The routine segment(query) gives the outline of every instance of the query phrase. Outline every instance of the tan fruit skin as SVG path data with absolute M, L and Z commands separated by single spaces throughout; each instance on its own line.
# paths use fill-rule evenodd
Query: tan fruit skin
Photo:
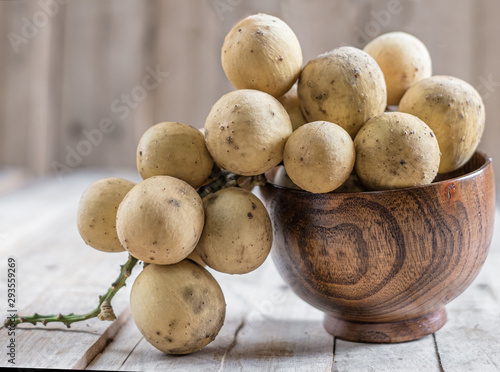
M 223 168 L 241 175 L 256 175 L 261 174 L 272 168 L 282 161 L 283 151 L 287 139 L 292 132 L 292 126 L 288 114 L 278 100 L 266 93 L 256 90 L 244 89 L 230 92 L 219 99 L 213 106 L 205 122 L 205 139 L 207 148 L 216 163 Z
M 204 262 L 196 251 L 197 250 L 193 250 L 187 257 L 187 259 L 189 259 L 204 267 L 206 266 L 205 262 Z
M 437 140 L 431 129 L 422 121 L 413 115 L 396 112 L 382 114 L 368 121 L 359 132 L 354 141 L 356 152 L 356 162 L 355 167 L 358 177 L 367 188 L 373 190 L 382 190 L 424 185 L 431 183 L 437 174 L 440 160 L 440 152 Z
M 145 262 L 163 265 L 176 263 L 187 257 L 194 249 L 202 232 L 204 221 L 204 213 L 201 199 L 197 193 L 189 184 L 179 179 L 167 176 L 155 176 L 142 181 L 132 188 L 118 208 L 116 227 L 119 239 L 126 250 L 133 256 Z
M 116 230 L 116 216 L 118 207 L 125 196 L 136 183 L 120 178 L 112 177 L 99 180 L 90 185 L 84 192 L 79 202 L 77 216 L 77 225 L 80 235 L 87 244 L 98 250 L 106 252 L 121 252 L 125 250 L 119 241 Z
M 291 121 L 293 132 L 301 126 L 307 123 L 307 121 L 304 116 L 301 110 L 297 90 L 297 85 L 293 85 L 291 89 L 284 95 L 278 98 L 278 100 L 283 106 L 289 115 Z
M 232 28 L 225 38 L 221 51 L 221 57 L 222 65 L 227 77 L 237 89 L 257 89 L 268 93 L 275 97 L 280 97 L 288 91 L 298 78 L 303 61 L 302 53 L 299 41 L 289 26 L 279 18 L 265 14 L 256 14 L 243 19 Z
M 206 264 L 213 269 L 227 274 L 245 274 L 258 268 L 265 260 L 269 254 L 272 244 L 273 235 L 271 222 L 268 212 L 260 200 L 252 193 L 244 189 L 233 187 L 218 191 L 204 199 L 205 215 L 205 226 L 201 237 L 195 250 Z
M 169 354 L 187 354 L 199 350 L 214 340 L 224 322 L 226 305 L 222 291 L 217 282 L 206 269 L 188 260 L 184 260 L 174 265 L 148 265 L 137 277 L 131 290 L 130 303 L 132 313 L 135 323 L 142 334 L 149 343 L 158 349 Z
M 414 36 L 404 32 L 391 32 L 379 36 L 367 44 L 363 50 L 374 58 L 380 67 L 384 75 L 387 89 L 387 105 L 398 105 L 403 95 L 409 87 L 418 81 L 431 76 L 432 72 L 432 62 L 429 52 L 426 47 L 419 39 Z
M 342 128 L 334 123 L 323 121 L 317 121 L 303 125 L 291 135 L 285 147 L 284 154 L 284 165 L 287 173 L 291 180 L 301 188 L 307 191 L 315 193 L 326 193 L 334 190 L 343 184 L 349 176 L 354 166 L 355 154 L 353 142 L 349 134 Z
M 473 155 L 481 139 L 485 125 L 485 111 L 484 104 L 480 95 L 471 85 L 460 79 L 454 77 L 437 75 L 420 81 L 408 89 L 400 102 L 399 111 L 413 114 L 425 122 L 434 132 L 437 138 L 442 154 L 439 173 L 446 173 L 454 170 L 465 164 Z
M 159 175 L 166 175 L 178 178 L 188 183 L 194 188 L 198 188 L 209 176 L 213 166 L 213 160 L 206 148 L 203 134 L 197 129 L 186 124 L 175 122 L 162 122 L 151 127 L 144 133 L 138 145 L 137 152 L 137 167 L 140 174 L 143 179 Z
M 387 93 L 383 74 L 376 62 L 370 55 L 354 47 L 341 47 L 310 60 L 303 69 L 299 78 L 298 87 L 298 96 L 302 111 L 308 122 L 319 121 L 328 121 L 338 124 L 348 132 L 353 138 L 364 123 L 369 119 L 383 112 L 387 104 Z

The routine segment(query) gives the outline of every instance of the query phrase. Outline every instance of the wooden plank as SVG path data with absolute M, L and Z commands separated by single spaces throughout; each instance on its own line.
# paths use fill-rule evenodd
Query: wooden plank
M 30 61 L 29 74 L 31 81 L 29 88 L 25 91 L 29 105 L 29 115 L 27 125 L 27 162 L 28 167 L 35 175 L 43 175 L 51 171 L 51 165 L 55 145 L 57 141 L 56 130 L 60 125 L 60 111 L 62 78 L 61 73 L 63 62 L 61 58 L 63 41 L 62 37 L 64 28 L 64 12 L 59 4 L 54 15 L 49 15 L 37 4 L 34 9 L 34 14 L 44 14 L 47 19 L 46 26 L 40 28 L 39 34 L 30 42 L 29 48 L 32 57 Z
M 426 3 L 421 1 L 397 2 L 400 6 L 390 7 L 391 2 L 382 0 L 368 2 L 360 15 L 360 19 L 357 25 L 364 35 L 366 40 L 387 32 L 396 31 L 409 32 L 422 40 L 429 50 L 433 63 L 433 75 L 444 74 L 459 77 L 467 80 L 471 78 L 470 74 L 473 57 L 468 52 L 472 47 L 474 41 L 471 36 L 473 28 L 471 14 L 473 4 L 470 0 L 442 1 L 434 3 L 431 11 Z M 460 25 L 460 27 L 454 27 L 449 25 Z M 453 11 L 449 11 L 452 6 Z M 395 9 L 391 13 L 390 9 Z
M 161 0 L 155 0 L 137 3 L 133 0 L 128 8 L 129 16 L 114 16 L 114 21 L 122 26 L 115 27 L 115 31 L 128 29 L 129 18 L 139 19 L 136 39 L 136 45 L 130 45 L 130 37 L 116 32 L 114 45 L 121 45 L 130 55 L 129 70 L 133 71 L 134 83 L 127 88 L 129 91 L 138 85 L 144 86 L 143 79 L 150 74 L 150 70 L 165 72 L 167 67 L 161 65 L 158 48 L 162 46 L 159 44 L 160 34 L 157 29 L 161 23 Z M 169 119 L 155 118 L 156 104 L 165 105 L 164 100 L 158 98 L 158 87 L 169 84 L 169 75 L 158 81 L 150 77 L 147 82 L 154 87 L 146 89 L 146 98 L 138 102 L 130 117 L 121 123 L 128 134 L 126 145 L 123 151 L 123 156 L 129 157 L 131 164 L 136 165 L 136 152 L 137 145 L 144 132 L 151 126 L 157 123 Z M 115 0 L 114 8 L 123 9 L 123 0 Z M 122 81 L 122 74 L 117 74 L 113 77 L 118 81 Z M 139 4 L 141 9 L 135 9 Z M 118 10 L 114 14 L 119 14 Z
M 365 344 L 336 340 L 335 357 L 335 367 L 331 370 L 335 372 L 346 371 L 375 371 L 379 372 L 414 371 L 441 371 L 438 358 L 435 347 L 433 336 L 429 335 L 419 340 L 398 344 Z
M 402 344 L 390 345 L 368 345 L 351 343 L 339 340 L 336 341 L 335 370 L 397 371 L 404 370 L 437 370 L 452 371 L 497 371 L 500 367 L 500 337 L 497 332 L 500 327 L 500 285 L 498 281 L 498 267 L 500 263 L 500 220 L 500 213 L 497 208 L 495 232 L 489 256 L 479 275 L 470 287 L 454 301 L 447 305 L 448 317 L 448 323 L 435 334 L 435 345 L 432 336 L 428 336 L 420 340 Z
M 483 371 L 498 371 L 500 367 L 500 337 L 498 333 L 500 326 L 500 311 L 497 298 L 493 297 L 490 286 L 480 280 L 474 283 L 461 297 L 448 306 L 449 320 L 443 329 L 436 333 L 437 344 L 444 370 Z
M 154 107 L 157 89 L 145 89 L 157 82 L 152 78 L 148 79 L 145 86 L 143 78 L 149 74 L 148 70 L 155 70 L 158 60 L 156 51 L 158 35 L 156 28 L 160 22 L 158 9 L 159 5 L 157 0 L 145 2 L 112 0 L 108 2 L 107 14 L 108 18 L 109 36 L 105 42 L 104 51 L 105 60 L 102 64 L 112 66 L 106 74 L 105 96 L 96 108 L 98 119 L 111 118 L 115 129 L 110 133 L 104 135 L 103 143 L 95 149 L 95 153 L 85 164 L 99 164 L 135 166 L 136 162 L 136 150 L 138 142 L 144 131 L 153 124 Z
M 306 365 L 308 370 L 321 371 L 330 371 L 333 366 L 334 338 L 323 329 L 323 313 L 309 305 L 296 296 L 280 276 L 270 256 L 260 270 L 264 271 L 259 282 L 254 284 L 253 292 L 245 292 L 250 306 L 245 314 L 243 326 L 235 339 L 235 342 L 224 359 L 223 370 L 242 369 L 259 371 L 264 370 L 299 370 Z M 259 187 L 253 189 L 254 194 L 262 199 Z
M 278 274 L 272 262 L 268 260 L 265 273 L 257 285 L 257 289 L 250 298 L 250 305 L 249 310 L 245 317 L 244 325 L 239 332 L 232 347 L 225 356 L 221 369 L 229 371 L 237 370 L 254 371 L 294 370 L 302 370 L 306 365 L 308 370 L 315 371 L 331 371 L 333 363 L 333 337 L 324 330 L 322 324 L 323 316 L 321 312 L 313 308 L 294 295 Z
M 183 74 L 184 86 L 183 96 L 179 98 L 184 103 L 181 114 L 190 125 L 200 128 L 204 126 L 206 118 L 212 106 L 223 94 L 234 89 L 226 77 L 223 71 L 220 57 L 224 36 L 237 21 L 227 17 L 223 23 L 214 13 L 213 2 L 209 1 L 199 2 L 189 1 L 188 11 L 191 16 L 189 25 L 182 20 L 178 27 L 186 27 L 186 42 L 195 53 L 187 53 L 177 61 L 177 73 L 180 68 L 188 69 Z M 264 1 L 260 0 L 253 5 L 256 9 Z M 189 60 L 189 65 L 181 67 L 178 63 L 184 63 Z M 169 53 L 169 49 L 161 49 L 161 53 Z M 244 1 L 235 8 L 244 7 Z M 182 46 L 183 53 L 189 49 Z M 238 13 L 237 9 L 229 13 Z M 267 1 L 268 4 L 274 3 Z M 196 109 L 191 108 L 195 105 Z
M 117 255 L 104 254 L 88 248 L 80 240 L 74 224 L 74 216 L 79 196 L 85 187 L 95 179 L 113 175 L 120 175 L 130 179 L 132 174 L 78 172 L 69 176 L 62 182 L 53 181 L 40 182 L 15 193 L 15 198 L 0 198 L 0 209 L 14 211 L 9 223 L 5 218 L 6 228 L 13 228 L 13 232 L 6 237 L 9 249 L 0 254 L 1 261 L 15 249 L 20 271 L 19 294 L 19 308 L 22 314 L 54 312 L 86 311 L 94 307 L 96 294 L 104 291 L 101 287 L 108 284 L 117 274 L 109 269 L 124 261 L 116 259 Z M 68 331 L 63 326 L 51 324 L 46 328 L 23 325 L 18 328 L 19 362 L 25 367 L 85 367 L 95 355 L 99 353 L 118 327 L 105 323 L 91 320 L 74 325 L 73 329 Z M 207 355 L 216 354 L 216 365 L 233 341 L 235 333 L 241 322 L 240 315 L 248 304 L 242 300 L 239 291 L 250 292 L 255 289 L 255 279 L 259 271 L 243 277 L 236 277 L 237 291 L 226 285 L 228 313 L 234 314 L 235 318 L 230 317 L 218 338 L 219 346 L 215 343 L 202 354 L 196 353 L 195 359 L 203 360 Z M 153 361 L 166 357 L 144 341 L 123 368 L 135 370 L 144 363 L 145 358 Z M 14 228 L 21 221 L 30 206 L 39 222 L 31 225 L 29 234 L 23 234 L 23 227 Z M 114 302 L 116 311 L 124 306 L 128 297 L 125 291 L 118 294 Z M 102 369 L 102 360 L 98 358 L 92 367 Z M 221 280 L 232 278 L 226 275 L 215 273 Z M 88 268 L 92 267 L 93 276 L 88 277 Z M 60 356 L 62 344 L 65 349 L 64 357 Z M 37 242 L 32 242 L 31 236 L 39 236 Z M 44 252 L 40 247 L 48 247 Z M 54 235 L 54 229 L 60 232 Z M 231 293 L 236 297 L 231 300 Z M 59 278 L 68 278 L 63 281 Z
M 278 299 L 274 303 L 268 300 L 261 303 L 260 309 L 272 314 L 259 324 L 258 328 L 246 335 L 248 327 L 244 327 L 238 336 L 238 344 L 225 360 L 230 360 L 226 365 L 230 371 L 244 366 L 245 370 L 272 370 L 279 368 L 294 370 L 295 366 L 306 366 L 314 371 L 326 370 L 331 371 L 360 370 L 387 371 L 414 370 L 439 371 L 439 361 L 432 336 L 410 343 L 387 345 L 362 344 L 336 340 L 326 333 L 322 326 L 323 314 L 305 303 L 293 294 L 280 277 L 273 265 L 268 265 L 265 277 L 266 283 L 260 283 L 270 291 L 277 290 L 271 297 Z M 261 346 L 256 350 L 251 347 L 256 344 Z M 254 193 L 260 196 L 259 190 L 255 188 Z M 270 296 L 268 291 L 265 296 Z
M 7 12 L 10 11 L 10 5 L 6 2 L 0 2 L 0 33 L 7 36 L 0 40 L 0 60 L 5 61 L 7 58 L 8 48 L 11 48 L 9 40 L 9 32 L 7 18 Z M 7 165 L 12 165 L 7 162 L 4 152 L 4 143 L 6 139 L 6 134 L 7 130 L 5 120 L 5 113 L 4 102 L 6 99 L 6 93 L 4 89 L 0 89 L 0 167 L 4 167 Z M 5 68 L 0 68 L 0 86 L 5 88 L 6 84 L 7 72 Z
M 121 329 L 105 348 L 88 364 L 85 369 L 92 370 L 110 370 L 119 371 L 131 353 L 143 339 L 142 335 L 135 325 L 132 318 L 130 316 Z
M 135 166 L 135 153 L 138 139 L 149 125 L 154 111 L 153 107 L 155 91 L 147 91 L 143 100 L 143 78 L 148 74 L 146 67 L 156 68 L 152 61 L 155 57 L 156 34 L 152 28 L 159 22 L 155 9 L 157 2 L 140 2 L 127 0 L 100 2 L 93 1 L 70 3 L 66 8 L 66 32 L 64 57 L 65 63 L 63 85 L 64 92 L 62 116 L 63 125 L 57 160 L 71 168 L 106 164 L 108 166 Z M 68 147 L 74 152 L 80 150 L 81 159 L 76 166 L 65 161 L 70 151 Z M 90 150 L 77 148 L 85 141 L 90 142 L 84 132 L 94 134 Z M 100 123 L 111 121 L 109 132 L 100 130 Z
M 216 371 L 220 370 L 220 366 L 226 350 L 232 343 L 234 338 L 234 334 L 240 323 L 233 319 L 227 319 L 216 339 L 210 344 L 198 352 L 182 356 L 174 356 L 165 354 L 157 350 L 142 337 L 136 346 L 131 349 L 121 347 L 122 339 L 131 333 L 118 334 L 116 338 L 116 344 L 112 343 L 110 348 L 105 350 L 105 352 L 89 365 L 89 369 L 106 370 L 135 371 L 163 371 L 180 370 L 189 372 L 192 371 Z M 132 321 L 127 332 L 131 332 L 134 340 L 138 338 L 140 334 Z
M 30 20 L 37 9 L 37 2 L 1 2 L 2 23 L 0 25 L 3 36 L 0 40 L 1 69 L 0 73 L 2 82 L 0 97 L 0 164 L 5 165 L 24 166 L 28 165 L 28 153 L 27 138 L 30 116 L 29 87 L 37 77 L 31 73 L 32 60 L 36 58 L 33 52 L 33 44 L 44 30 L 39 31 L 37 35 L 30 35 L 30 38 L 25 38 L 23 32 L 23 16 Z M 23 41 L 14 48 L 9 40 L 8 36 L 11 32 Z M 31 29 L 31 33 L 36 32 Z
M 47 328 L 24 325 L 18 331 L 18 360 L 24 368 L 49 366 L 59 368 L 73 367 L 106 370 L 260 370 L 365 370 L 369 371 L 440 370 L 433 337 L 429 336 L 418 341 L 394 345 L 358 344 L 337 340 L 334 349 L 333 338 L 322 329 L 322 314 L 295 297 L 277 274 L 272 262 L 268 260 L 261 268 L 250 274 L 239 276 L 214 273 L 224 291 L 228 305 L 226 323 L 215 341 L 199 352 L 183 357 L 166 356 L 146 342 L 138 332 L 126 310 L 129 288 L 118 294 L 115 310 L 122 313 L 121 323 L 106 323 L 93 320 L 75 325 L 70 331 L 53 324 Z M 86 247 L 79 237 L 74 224 L 74 215 L 79 196 L 85 187 L 94 180 L 109 175 L 119 175 L 129 178 L 136 177 L 135 172 L 102 172 L 77 172 L 60 182 L 47 180 L 21 189 L 6 197 L 0 197 L 0 209 L 10 214 L 0 213 L 0 226 L 5 227 L 0 233 L 4 249 L 0 253 L 0 262 L 6 262 L 6 257 L 14 253 L 18 260 L 19 276 L 19 308 L 22 313 L 88 311 L 96 302 L 96 294 L 103 292 L 116 275 L 123 257 L 101 253 Z M 500 263 L 500 237 L 495 235 L 490 255 L 477 280 L 463 295 L 448 305 L 449 323 L 435 335 L 443 370 L 463 371 L 474 370 L 498 370 L 500 340 L 495 332 L 500 324 L 500 286 L 496 269 Z M 500 232 L 500 219 L 497 214 L 495 230 Z M 5 293 L 5 278 L 0 278 L 1 290 Z M 114 336 L 122 323 L 127 327 Z M 26 221 L 27 211 L 34 217 Z M 0 342 L 7 342 L 3 333 Z M 93 275 L 87 275 L 90 266 Z M 111 338 L 115 339 L 104 349 Z
M 500 212 L 497 208 L 495 227 L 495 232 L 489 255 L 479 275 L 469 288 L 461 295 L 447 306 L 448 314 L 448 322 L 436 335 L 437 344 L 444 370 L 449 371 L 461 370 L 466 371 L 500 371 L 500 335 L 498 331 L 500 327 L 500 289 L 498 269 L 500 262 Z
M 37 175 L 48 173 L 50 167 L 50 161 L 56 140 L 54 128 L 59 125 L 60 97 L 60 89 L 62 61 L 60 57 L 63 25 L 63 17 L 62 6 L 50 16 L 45 13 L 38 2 L 2 2 L 2 15 L 6 18 L 2 25 L 4 38 L 0 41 L 1 58 L 2 62 L 0 103 L 1 159 L 2 164 L 24 166 Z M 19 45 L 9 40 L 22 40 Z
M 175 367 L 180 368 L 196 363 L 194 368 L 206 369 L 215 369 L 217 364 L 206 356 L 215 354 L 211 348 L 218 345 L 223 337 L 227 346 L 226 353 L 213 357 L 220 361 L 219 370 L 229 370 L 245 368 L 245 370 L 271 370 L 278 367 L 300 370 L 301 366 L 314 366 L 313 370 L 331 369 L 333 345 L 332 338 L 325 333 L 321 324 L 322 315 L 295 297 L 289 290 L 284 287 L 271 262 L 268 261 L 260 270 L 266 270 L 258 283 L 253 280 L 253 293 L 249 294 L 240 280 L 245 277 L 228 277 L 223 276 L 219 279 L 225 291 L 228 304 L 233 304 L 244 297 L 253 301 L 253 306 L 242 315 L 244 320 L 239 325 L 231 320 L 232 329 L 235 333 L 231 342 L 231 332 L 227 333 L 228 327 L 224 326 L 223 331 L 213 344 L 203 351 L 186 357 L 189 361 L 177 363 L 178 359 L 172 365 L 171 357 L 163 356 L 152 348 L 147 342 L 141 341 L 130 356 L 122 352 L 123 363 L 122 370 L 142 369 L 147 370 L 161 370 Z M 336 340 L 334 371 L 353 370 L 393 371 L 406 370 L 441 370 L 433 336 L 429 336 L 413 342 L 391 345 L 360 344 Z M 279 294 L 273 294 L 273 290 L 277 285 L 279 290 L 287 292 L 281 303 Z M 467 338 L 463 336 L 454 339 L 453 345 L 462 342 L 470 347 L 466 342 Z M 96 364 L 95 368 L 113 369 L 117 367 L 107 364 Z M 456 364 L 452 370 L 467 370 Z M 145 359 L 152 362 L 145 365 L 140 361 Z M 276 303 L 270 301 L 271 297 L 277 299 Z M 445 358 L 441 350 L 441 358 Z M 261 291 L 264 286 L 266 291 Z M 499 306 L 495 304 L 497 311 Z
M 42 314 L 65 313 L 84 313 L 93 309 L 97 304 L 97 295 L 104 293 L 119 273 L 119 265 L 126 261 L 126 253 L 108 254 L 97 251 L 85 245 L 77 233 L 75 219 L 80 194 L 97 175 L 88 173 L 77 176 L 69 176 L 63 184 L 54 179 L 29 186 L 5 197 L 0 197 L 1 225 L 8 230 L 2 230 L 2 249 L 0 253 L 0 262 L 7 262 L 7 256 L 15 256 L 17 264 L 16 308 L 21 315 L 28 315 L 37 312 Z M 128 288 L 118 292 L 113 302 L 115 312 L 119 318 L 117 322 L 100 322 L 96 318 L 76 324 L 68 331 L 64 325 L 53 323 L 46 326 L 20 325 L 16 331 L 16 361 L 18 366 L 46 368 L 84 368 L 105 346 L 108 339 L 114 336 L 128 316 Z M 6 276 L 0 278 L 1 298 L 6 298 Z M 0 342 L 7 344 L 8 336 L 6 332 L 1 332 Z M 0 366 L 9 366 L 3 357 L 0 361 Z M 25 219 L 31 212 L 35 219 Z
M 499 48 L 494 47 L 497 43 L 497 39 L 500 32 L 500 26 L 497 16 L 500 11 L 500 2 L 493 0 L 484 0 L 479 2 L 475 2 L 471 9 L 471 14 L 474 26 L 471 31 L 474 43 L 468 55 L 473 60 L 470 83 L 476 88 L 481 95 L 485 104 L 486 114 L 486 122 L 485 131 L 479 147 L 495 159 L 500 159 L 500 150 L 498 143 L 500 136 L 500 127 L 497 120 L 500 116 L 500 105 L 498 105 L 500 97 L 500 52 Z M 497 161 L 493 163 L 495 170 L 497 189 L 500 190 L 500 163 Z
M 227 306 L 225 323 L 214 341 L 198 352 L 180 357 L 165 354 L 159 351 L 142 338 L 135 348 L 127 356 L 119 349 L 118 342 L 124 338 L 119 334 L 117 339 L 117 346 L 109 351 L 113 355 L 109 356 L 107 350 L 90 365 L 92 369 L 136 371 L 140 370 L 155 371 L 172 370 L 195 371 L 210 371 L 221 370 L 228 351 L 232 348 L 236 338 L 244 322 L 244 318 L 249 306 L 249 296 L 260 289 L 256 284 L 264 273 L 266 262 L 262 267 L 251 273 L 239 276 L 223 274 L 210 270 L 219 283 L 224 293 Z M 108 364 L 110 360 L 113 364 Z
M 268 260 L 257 271 L 241 276 L 233 276 L 212 272 L 220 284 L 225 295 L 227 306 L 226 321 L 215 341 L 200 351 L 180 358 L 161 353 L 139 336 L 139 332 L 130 325 L 117 335 L 115 342 L 92 362 L 88 369 L 113 370 L 143 370 L 154 371 L 180 369 L 188 371 L 207 370 L 229 371 L 243 367 L 247 370 L 272 370 L 306 365 L 316 371 L 326 370 L 330 371 L 333 363 L 333 338 L 325 332 L 322 326 L 322 314 L 296 297 L 281 280 L 272 262 Z M 129 347 L 124 347 L 121 343 L 126 343 Z
M 119 330 L 123 324 L 128 318 L 129 313 L 126 311 L 119 314 L 116 321 L 106 324 L 102 323 L 100 327 L 93 327 L 91 330 L 81 329 L 82 325 L 77 328 L 71 330 L 51 327 L 46 329 L 36 328 L 29 328 L 25 326 L 17 328 L 16 332 L 17 354 L 16 361 L 17 365 L 27 368 L 38 368 L 83 369 L 100 353 Z M 8 339 L 1 337 L 2 342 L 8 345 Z M 8 366 L 10 365 L 2 361 L 1 366 Z M 94 319 L 93 322 L 100 322 Z
M 304 59 L 304 65 L 311 59 L 322 53 L 326 52 L 343 45 L 356 46 L 356 28 L 356 23 L 360 13 L 363 8 L 351 1 L 341 1 L 329 2 L 321 1 L 305 2 L 298 0 L 290 0 L 281 3 L 281 9 L 284 21 L 288 23 L 300 41 Z
M 70 366 L 81 367 L 86 365 L 105 345 L 106 339 L 112 336 L 119 328 L 121 321 L 106 324 L 95 320 L 90 320 L 84 324 L 75 325 L 71 331 L 67 331 L 62 325 L 55 326 L 51 325 L 46 328 L 35 328 L 29 325 L 20 326 L 16 332 L 17 356 L 18 365 L 36 367 L 55 367 L 66 368 Z M 96 292 L 104 292 L 105 288 L 99 289 L 102 284 L 101 280 L 108 280 L 107 270 L 119 263 L 108 261 L 106 268 L 96 268 L 95 273 L 102 276 L 99 281 L 97 275 L 93 281 L 88 281 L 88 268 L 82 268 L 67 270 L 55 280 L 51 280 L 51 275 L 44 271 L 43 282 L 38 272 L 34 278 L 38 278 L 39 284 L 35 287 L 44 295 L 32 297 L 33 303 L 27 307 L 19 307 L 22 314 L 30 314 L 37 310 L 42 313 L 65 312 L 85 312 L 95 307 L 97 301 Z M 119 293 L 114 304 L 118 316 L 127 303 L 121 298 L 127 294 Z M 24 277 L 24 265 L 20 264 L 21 272 L 18 296 L 24 296 L 28 291 L 23 290 Z M 91 287 L 85 287 L 74 289 L 70 287 L 73 285 L 77 285 L 86 280 L 90 284 L 95 284 Z M 76 255 L 88 263 L 92 262 L 84 255 Z M 56 357 L 61 353 L 61 349 L 65 350 L 64 357 Z M 7 342 L 5 338 L 6 334 L 2 332 L 2 341 Z M 67 278 L 64 283 L 59 279 L 61 276 Z
M 108 338 L 113 337 L 128 316 L 127 305 L 128 298 L 126 290 L 117 294 L 113 304 L 119 320 L 112 322 L 101 322 L 95 319 L 76 324 L 68 331 L 63 325 L 51 324 L 46 327 L 26 325 L 20 325 L 15 331 L 16 349 L 16 364 L 24 367 L 55 368 L 83 368 L 105 347 Z M 89 280 L 88 275 L 89 268 L 68 268 L 64 274 L 65 279 L 64 283 L 59 279 L 51 282 L 50 275 L 45 275 L 43 284 L 39 284 L 37 288 L 42 291 L 42 295 L 34 297 L 32 305 L 20 309 L 20 314 L 31 314 L 35 311 L 42 313 L 72 312 L 83 313 L 95 308 L 97 301 L 96 293 L 102 285 L 102 281 L 112 282 L 108 275 L 109 267 L 115 266 L 119 263 L 103 260 L 104 268 L 93 266 L 96 274 L 94 280 Z M 6 332 L 2 332 L 0 339 L 3 343 L 8 344 L 8 338 Z M 0 365 L 7 366 L 7 361 L 1 360 Z M 86 280 L 87 286 L 81 286 Z M 24 294 L 21 289 L 20 294 Z
M 161 21 L 157 27 L 158 39 L 158 63 L 161 67 L 161 70 L 170 73 L 166 80 L 157 87 L 156 107 L 155 114 L 156 122 L 167 121 L 179 121 L 197 127 L 201 127 L 193 122 L 193 112 L 198 111 L 197 102 L 191 96 L 193 84 L 199 77 L 200 72 L 193 69 L 195 64 L 194 60 L 202 57 L 196 54 L 196 42 L 192 35 L 192 31 L 195 27 L 197 12 L 190 13 L 190 0 L 176 3 L 163 1 L 160 6 Z M 179 30 L 180 37 L 172 37 L 174 28 Z M 199 85 L 194 89 L 203 91 L 203 81 L 199 81 Z M 202 2 L 200 6 L 206 3 Z
M 111 102 L 109 95 L 109 75 L 112 68 L 107 59 L 109 48 L 109 33 L 107 29 L 109 25 L 109 2 L 88 1 L 84 2 L 76 1 L 64 6 L 65 17 L 64 42 L 61 53 L 64 61 L 64 66 L 61 72 L 62 78 L 61 128 L 57 133 L 59 137 L 58 150 L 55 156 L 55 160 L 68 167 L 74 169 L 85 164 L 91 164 L 98 154 L 100 146 L 83 146 L 79 150 L 78 145 L 86 139 L 82 131 L 97 128 L 102 117 L 99 116 L 104 105 L 109 109 Z M 73 160 L 67 161 L 68 156 Z

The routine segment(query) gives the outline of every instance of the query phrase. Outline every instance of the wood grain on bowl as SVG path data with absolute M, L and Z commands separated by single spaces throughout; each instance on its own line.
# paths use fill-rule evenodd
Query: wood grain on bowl
M 268 183 L 261 189 L 273 222 L 274 232 L 273 259 L 280 273 L 297 295 L 326 314 L 325 327 L 333 335 L 347 340 L 370 342 L 396 342 L 413 340 L 434 332 L 446 323 L 445 305 L 465 290 L 477 275 L 487 256 L 493 230 L 495 198 L 493 169 L 489 157 L 478 152 L 467 164 L 448 178 L 425 186 L 376 192 L 312 194 L 304 191 L 288 189 Z M 272 183 L 273 171 L 267 177 Z

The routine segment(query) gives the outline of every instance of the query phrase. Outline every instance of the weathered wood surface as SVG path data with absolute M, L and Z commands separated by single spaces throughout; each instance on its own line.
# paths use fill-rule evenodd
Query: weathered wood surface
M 119 265 L 126 261 L 126 253 L 103 255 L 85 245 L 79 236 L 75 223 L 77 203 L 82 192 L 91 182 L 108 174 L 103 173 L 83 174 L 58 181 L 54 179 L 39 181 L 13 193 L 2 196 L 0 202 L 0 261 L 2 265 L 1 290 L 5 312 L 7 308 L 6 285 L 6 269 L 7 257 L 15 257 L 17 264 L 17 285 L 16 308 L 22 315 L 37 312 L 41 314 L 66 313 L 85 313 L 97 307 L 98 295 L 104 293 L 119 273 Z M 17 357 L 16 362 L 21 366 L 64 368 L 69 366 L 84 368 L 106 344 L 108 338 L 113 337 L 129 316 L 127 294 L 125 290 L 116 296 L 115 311 L 119 319 L 116 324 L 96 321 L 76 324 L 69 330 L 63 325 L 52 323 L 42 330 L 43 326 L 20 325 L 16 332 Z M 7 345 L 7 332 L 2 331 L 0 339 Z M 6 358 L 2 358 L 1 365 L 8 366 Z
M 119 319 L 116 323 L 91 320 L 75 325 L 70 329 L 54 324 L 48 327 L 24 325 L 16 330 L 16 360 L 18 367 L 72 368 L 98 370 L 167 371 L 275 371 L 495 371 L 500 370 L 500 274 L 497 269 L 500 263 L 500 235 L 496 232 L 488 259 L 478 277 L 468 289 L 448 306 L 448 323 L 436 333 L 413 342 L 389 345 L 362 344 L 336 340 L 323 329 L 321 313 L 295 296 L 279 276 L 270 259 L 255 272 L 242 276 L 214 273 L 225 294 L 227 305 L 227 320 L 215 341 L 199 352 L 179 357 L 162 354 L 144 340 L 135 326 L 127 308 L 129 286 L 119 293 L 113 303 Z M 0 197 L 0 260 L 2 269 L 0 279 L 0 301 L 6 311 L 6 261 L 9 256 L 16 257 L 18 264 L 18 287 L 17 308 L 21 314 L 65 312 L 85 312 L 94 308 L 98 294 L 104 293 L 118 273 L 118 265 L 126 260 L 126 254 L 105 254 L 87 247 L 78 235 L 75 222 L 76 207 L 82 191 L 94 180 L 111 175 L 137 180 L 136 171 L 80 171 L 66 177 L 60 182 L 55 179 L 42 180 Z M 7 333 L 2 329 L 0 336 L 0 345 L 7 345 Z M 4 352 L 0 357 L 0 366 L 9 366 Z M 500 213 L 497 212 L 496 231 L 500 231 Z
M 448 305 L 448 321 L 441 331 L 436 333 L 436 339 L 444 371 L 464 370 L 475 371 L 500 371 L 500 273 L 498 269 L 500 265 L 500 214 L 497 209 L 495 225 L 495 233 L 489 256 L 486 261 L 481 272 L 471 286 L 459 298 Z

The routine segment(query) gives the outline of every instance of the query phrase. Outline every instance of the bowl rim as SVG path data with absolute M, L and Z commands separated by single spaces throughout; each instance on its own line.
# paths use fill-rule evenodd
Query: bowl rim
M 266 180 L 266 184 L 262 187 L 271 187 L 278 189 L 286 190 L 292 193 L 312 195 L 318 196 L 325 195 L 337 195 L 341 196 L 349 195 L 353 196 L 363 194 L 363 195 L 368 194 L 372 195 L 394 193 L 405 191 L 411 191 L 417 189 L 421 190 L 422 188 L 434 187 L 446 184 L 460 181 L 464 181 L 477 175 L 484 172 L 492 163 L 492 158 L 483 151 L 476 150 L 473 155 L 469 158 L 468 163 L 476 154 L 484 158 L 484 163 L 478 168 L 471 172 L 456 177 L 448 178 L 440 181 L 432 182 L 429 184 L 418 186 L 412 186 L 403 188 L 399 188 L 383 190 L 352 192 L 338 192 L 318 193 L 314 193 L 301 189 L 295 189 L 273 183 L 267 178 L 267 174 L 271 172 L 278 167 L 284 165 L 279 165 L 265 172 Z

